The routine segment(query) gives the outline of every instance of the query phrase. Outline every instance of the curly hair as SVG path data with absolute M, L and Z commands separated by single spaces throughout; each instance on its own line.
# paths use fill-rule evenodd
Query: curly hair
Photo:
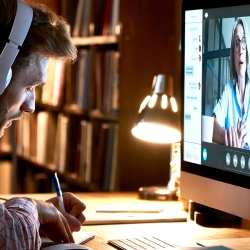
M 246 45 L 246 66 L 245 81 L 248 82 L 249 80 L 250 75 L 249 68 L 249 53 L 248 48 L 250 48 L 249 45 L 250 40 L 249 35 L 249 31 L 248 26 L 244 18 L 243 17 L 239 17 L 235 22 L 235 23 L 232 30 L 231 44 L 230 55 L 230 76 L 234 83 L 237 83 L 238 79 L 238 78 L 234 62 L 234 52 L 235 54 L 234 46 L 235 40 L 234 42 L 235 31 L 238 25 L 241 24 L 243 27 L 245 35 L 247 47 Z
M 68 62 L 74 62 L 77 56 L 77 51 L 76 47 L 73 43 L 70 34 L 69 25 L 63 17 L 56 14 L 46 6 L 41 4 L 32 5 L 33 13 L 33 19 L 30 28 L 23 44 L 12 66 L 12 69 L 19 72 L 22 68 L 28 66 L 32 60 L 34 54 L 50 58 L 61 58 Z M 17 8 L 17 0 L 0 0 L 0 31 L 1 35 L 0 42 L 0 51 L 2 51 L 7 41 L 14 21 Z

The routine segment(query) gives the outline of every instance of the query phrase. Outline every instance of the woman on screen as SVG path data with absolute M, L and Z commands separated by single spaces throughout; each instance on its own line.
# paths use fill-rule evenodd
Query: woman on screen
M 223 145 L 248 149 L 250 145 L 250 131 L 247 130 L 250 128 L 250 106 L 249 59 L 249 32 L 245 18 L 238 18 L 233 26 L 231 42 L 230 59 L 230 78 L 226 85 L 221 97 L 213 110 L 214 122 L 213 141 Z

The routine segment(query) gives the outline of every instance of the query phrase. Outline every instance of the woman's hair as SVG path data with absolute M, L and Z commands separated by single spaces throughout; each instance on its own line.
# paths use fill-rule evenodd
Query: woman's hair
M 249 46 L 249 42 L 250 42 L 248 26 L 244 18 L 242 17 L 238 18 L 237 19 L 233 27 L 232 34 L 231 42 L 230 57 L 230 76 L 231 78 L 234 82 L 235 84 L 238 80 L 238 78 L 234 62 L 234 58 L 235 48 L 234 50 L 235 45 L 234 34 L 235 36 L 235 31 L 238 25 L 241 24 L 243 27 L 246 40 L 246 66 L 245 81 L 248 82 L 249 80 L 250 73 L 249 70 L 249 51 L 248 49 L 250 48 Z
M 77 50 L 70 37 L 69 26 L 65 19 L 50 10 L 44 5 L 39 4 L 32 6 L 33 12 L 33 19 L 30 28 L 22 46 L 12 66 L 13 71 L 18 71 L 30 64 L 34 55 L 44 56 L 50 58 L 61 58 L 69 62 L 73 62 L 77 56 Z M 2 52 L 7 41 L 14 21 L 17 8 L 17 0 L 0 0 L 0 32 L 1 36 L 0 41 L 0 52 Z

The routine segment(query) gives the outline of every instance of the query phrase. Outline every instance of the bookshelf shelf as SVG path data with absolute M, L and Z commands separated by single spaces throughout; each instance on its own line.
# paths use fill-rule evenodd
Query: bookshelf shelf
M 114 44 L 118 43 L 118 36 L 116 35 L 108 35 L 106 36 L 99 36 L 81 37 L 73 37 L 73 42 L 78 46 L 96 45 Z
M 112 114 L 106 114 L 101 112 L 100 110 L 96 109 L 95 110 L 91 110 L 89 113 L 89 117 L 94 119 L 105 120 L 116 122 L 120 121 L 119 120 L 118 115 Z
M 88 110 L 84 110 L 78 107 L 77 105 L 73 104 L 68 104 L 70 105 L 65 105 L 63 108 L 63 112 L 73 114 L 75 115 L 88 117 L 89 113 L 89 111 Z
M 36 108 L 39 109 L 48 110 L 57 112 L 61 111 L 62 107 L 61 109 L 61 106 L 55 106 L 39 102 L 36 102 Z
M 74 173 L 63 173 L 57 172 L 58 177 L 59 177 L 62 182 L 65 182 L 78 187 L 84 190 L 91 191 L 100 191 L 100 190 L 96 185 L 88 183 L 86 183 Z M 20 165 L 24 164 L 29 167 L 32 168 L 33 171 L 46 173 L 47 174 L 52 177 L 52 176 L 55 172 L 55 169 L 50 165 L 42 165 L 34 162 L 27 158 L 23 157 L 18 157 L 18 162 L 19 160 Z

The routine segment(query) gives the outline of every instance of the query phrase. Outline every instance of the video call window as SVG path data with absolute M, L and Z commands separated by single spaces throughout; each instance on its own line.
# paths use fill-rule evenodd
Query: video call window
M 222 13 L 219 8 L 212 12 L 209 10 L 186 11 L 185 40 L 185 65 L 184 80 L 185 84 L 184 97 L 184 159 L 185 161 L 216 168 L 237 172 L 244 174 L 250 174 L 250 156 L 244 154 L 245 149 L 250 150 L 249 142 L 242 142 L 238 139 L 238 145 L 225 145 L 226 142 L 214 141 L 214 120 L 213 115 L 216 114 L 216 119 L 222 128 L 227 130 L 230 125 L 234 130 L 236 135 L 239 132 L 238 127 L 245 123 L 248 128 L 250 133 L 250 104 L 246 105 L 246 101 L 250 99 L 250 82 L 245 95 L 245 109 L 241 105 L 243 117 L 239 115 L 236 106 L 229 101 L 229 106 L 225 105 L 225 97 L 228 93 L 228 82 L 232 81 L 232 74 L 231 69 L 235 59 L 230 58 L 233 29 L 238 18 L 243 18 L 244 22 L 245 35 L 233 39 L 232 47 L 235 51 L 240 48 L 243 52 L 247 51 L 245 59 L 241 59 L 241 65 L 245 64 L 250 73 L 248 62 L 248 49 L 247 45 L 250 41 L 244 37 L 249 37 L 250 17 L 245 15 L 246 10 L 240 6 L 237 10 L 231 8 Z M 194 86 L 196 83 L 197 87 L 195 91 L 189 86 Z M 199 45 L 199 39 L 194 39 L 194 37 L 201 37 L 201 42 Z M 218 107 L 224 103 L 224 107 L 220 110 Z M 239 90 L 236 90 L 236 95 L 239 95 Z M 237 98 L 231 97 L 234 102 Z M 190 74 L 190 69 L 192 69 L 193 74 Z M 192 47 L 196 48 L 192 53 Z M 241 14 L 236 16 L 236 12 Z M 195 130 L 195 134 L 190 132 Z M 235 155 L 235 150 L 239 153 Z M 220 155 L 219 159 L 215 155 Z M 199 58 L 194 61 L 193 58 Z M 231 14 L 233 11 L 235 16 Z M 234 116 L 237 119 L 233 120 Z
M 205 79 L 203 79 L 204 84 L 205 98 L 203 103 L 202 112 L 203 115 L 207 115 L 209 116 L 213 114 L 213 110 L 219 99 L 224 90 L 226 84 L 230 78 L 230 53 L 231 43 L 232 29 L 237 17 L 233 18 L 227 18 L 211 19 L 205 20 L 203 30 L 203 35 L 204 39 L 203 44 L 203 67 L 204 73 L 203 75 Z M 250 17 L 244 17 L 249 25 L 250 23 Z

